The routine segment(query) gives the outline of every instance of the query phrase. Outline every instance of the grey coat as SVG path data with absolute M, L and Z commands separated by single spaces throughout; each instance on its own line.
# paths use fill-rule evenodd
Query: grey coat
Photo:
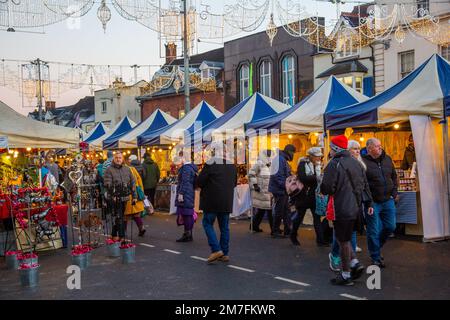
M 104 186 L 109 187 L 120 185 L 129 186 L 130 195 L 131 193 L 135 197 L 135 186 L 136 182 L 131 170 L 128 166 L 123 165 L 119 166 L 113 163 L 107 168 L 104 174 Z

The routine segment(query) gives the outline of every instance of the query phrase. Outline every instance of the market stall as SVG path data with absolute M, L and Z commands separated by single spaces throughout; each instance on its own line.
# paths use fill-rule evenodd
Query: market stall
M 158 108 L 147 118 L 131 130 L 120 136 L 116 136 L 116 138 L 110 138 L 105 141 L 104 146 L 107 149 L 115 149 L 134 148 L 138 147 L 137 139 L 139 135 L 146 134 L 150 134 L 161 129 L 167 127 L 178 120 L 165 112 L 162 111 Z
M 352 135 L 362 141 L 371 136 L 380 137 L 386 152 L 394 154 L 394 161 L 398 154 L 402 154 L 407 146 L 407 137 L 411 132 L 414 141 L 417 169 L 417 173 L 411 177 L 411 172 L 399 172 L 404 181 L 401 185 L 403 191 L 410 192 L 418 191 L 416 197 L 417 225 L 411 224 L 411 234 L 423 234 L 424 240 L 442 239 L 450 236 L 449 216 L 448 177 L 448 131 L 446 122 L 450 105 L 450 64 L 436 53 L 415 70 L 392 87 L 364 102 L 332 111 L 325 115 L 326 127 L 330 130 L 353 131 Z M 404 193 L 403 198 L 407 203 L 397 207 L 401 218 L 403 208 L 414 209 L 414 195 Z M 401 138 L 397 132 L 404 130 L 408 128 Z
M 83 142 L 88 143 L 90 148 L 97 150 L 102 149 L 101 140 L 102 137 L 107 137 L 109 130 L 102 122 L 100 122 L 84 137 Z

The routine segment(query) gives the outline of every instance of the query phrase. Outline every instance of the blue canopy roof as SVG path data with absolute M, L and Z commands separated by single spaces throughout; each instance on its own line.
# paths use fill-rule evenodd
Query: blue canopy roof
M 138 136 L 138 146 L 146 145 L 144 146 L 152 145 L 169 144 L 173 142 L 177 142 L 181 140 L 185 134 L 192 134 L 196 126 L 203 126 L 208 124 L 222 115 L 221 113 L 204 101 L 202 101 L 194 108 L 190 112 L 181 119 L 168 126 L 155 131 L 149 130 Z
M 306 132 L 323 131 L 323 115 L 326 111 L 330 111 L 341 107 L 350 105 L 359 102 L 367 100 L 367 97 L 346 85 L 342 83 L 333 76 L 331 76 L 324 82 L 318 88 L 299 103 L 292 107 L 278 114 L 256 121 L 251 122 L 246 125 L 246 129 L 262 129 L 271 130 L 276 129 L 283 133 Z
M 93 141 L 103 136 L 107 131 L 103 123 L 101 122 L 99 122 L 88 134 L 84 141 L 88 143 Z
M 433 117 L 443 117 L 445 109 L 448 114 L 450 110 L 450 64 L 439 55 L 435 54 L 415 70 L 390 88 L 364 102 L 352 105 L 347 107 L 339 108 L 325 114 L 326 125 L 327 129 L 343 129 L 343 128 L 396 122 L 409 120 L 409 115 L 427 115 Z
M 136 124 L 132 121 L 130 120 L 128 116 L 126 116 L 126 117 L 122 119 L 113 131 L 109 136 L 109 137 L 104 140 L 103 141 L 103 149 L 107 149 L 112 145 L 122 136 L 128 132 L 135 127 Z

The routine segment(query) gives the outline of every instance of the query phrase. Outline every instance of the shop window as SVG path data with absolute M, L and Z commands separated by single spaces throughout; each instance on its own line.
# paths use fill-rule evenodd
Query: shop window
M 445 59 L 450 62 L 450 45 L 445 45 L 441 46 L 441 56 Z
M 249 96 L 249 66 L 247 65 L 242 65 L 240 69 L 239 75 L 240 91 L 240 101 L 244 100 L 245 99 Z
M 282 82 L 283 102 L 290 105 L 294 105 L 295 101 L 295 70 L 294 57 L 290 55 L 283 57 L 282 64 Z
M 429 0 L 416 0 L 417 8 L 417 17 L 421 18 L 427 15 L 427 12 L 429 15 Z M 424 10 L 421 10 L 422 9 Z
M 260 93 L 266 96 L 271 97 L 272 97 L 271 83 L 272 79 L 271 72 L 272 65 L 270 61 L 266 60 L 261 63 L 260 68 Z
M 107 113 L 107 102 L 105 101 L 103 102 L 101 102 L 101 112 L 103 113 Z
M 405 77 L 414 70 L 414 50 L 409 50 L 411 51 L 400 52 L 399 55 L 400 75 L 400 79 L 402 79 Z
M 336 78 L 348 86 L 361 93 L 363 93 L 363 80 L 362 76 L 346 76 L 342 77 Z

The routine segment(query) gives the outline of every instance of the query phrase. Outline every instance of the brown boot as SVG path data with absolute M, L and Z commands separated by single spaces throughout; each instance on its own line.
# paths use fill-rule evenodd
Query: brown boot
M 208 263 L 211 263 L 217 260 L 223 256 L 224 256 L 223 252 L 222 251 L 219 251 L 212 253 L 207 260 Z
M 218 259 L 218 260 L 222 262 L 228 262 L 230 261 L 230 257 L 226 255 L 223 256 Z

